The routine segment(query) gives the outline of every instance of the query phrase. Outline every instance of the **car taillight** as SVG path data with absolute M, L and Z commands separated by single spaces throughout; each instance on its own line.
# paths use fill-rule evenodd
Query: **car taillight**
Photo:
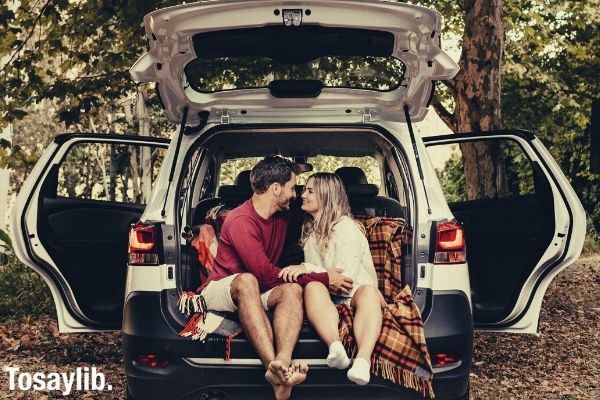
M 435 367 L 441 367 L 446 366 L 457 363 L 459 360 L 459 358 L 455 356 L 443 353 L 436 353 L 438 354 L 433 354 L 431 358 L 432 366 Z
M 142 355 L 138 355 L 134 360 L 138 365 L 146 367 L 155 368 L 163 368 L 169 365 L 169 361 L 166 359 L 159 356 L 155 354 L 146 354 Z
M 436 243 L 436 249 L 434 263 L 437 264 L 449 264 L 464 263 L 466 260 L 466 247 L 463 228 L 459 225 L 457 221 L 454 220 L 446 222 L 440 223 L 437 226 Z
M 129 235 L 129 265 L 159 265 L 159 260 L 156 239 L 157 233 L 157 229 L 155 225 L 147 225 L 142 223 L 138 223 L 131 228 Z

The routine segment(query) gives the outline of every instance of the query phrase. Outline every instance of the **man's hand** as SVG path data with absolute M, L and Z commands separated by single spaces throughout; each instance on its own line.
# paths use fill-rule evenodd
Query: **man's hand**
M 345 295 L 349 294 L 352 289 L 353 285 L 353 280 L 350 278 L 342 274 L 343 269 L 339 268 L 335 268 L 333 271 L 328 271 L 329 281 L 329 289 L 330 293 L 338 295 Z
M 290 265 L 290 266 L 283 268 L 279 274 L 279 278 L 280 278 L 286 282 L 297 282 L 298 277 L 302 275 L 307 273 L 307 268 L 303 265 Z

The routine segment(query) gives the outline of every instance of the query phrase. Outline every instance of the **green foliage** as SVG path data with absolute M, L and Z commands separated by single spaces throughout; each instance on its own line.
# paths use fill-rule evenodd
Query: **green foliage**
M 144 204 L 151 193 L 145 193 L 144 189 L 149 190 L 156 178 L 158 170 L 157 166 L 161 164 L 164 156 L 164 149 L 142 146 L 138 147 L 121 144 L 91 143 L 83 142 L 70 147 L 58 171 L 57 195 L 72 198 L 101 200 Z M 150 187 L 144 187 L 144 180 Z
M 221 165 L 219 172 L 219 185 L 233 185 L 236 177 L 241 171 L 247 170 L 251 170 L 254 165 L 259 161 L 260 161 L 261 157 L 246 157 L 240 158 L 227 160 L 223 163 Z
M 0 6 L 0 57 L 7 60 L 0 70 L 0 92 L 11 94 L 0 98 L 0 120 L 7 122 L 22 118 L 28 113 L 31 104 L 41 102 L 45 99 L 60 99 L 59 118 L 68 125 L 78 123 L 82 117 L 95 108 L 104 106 L 135 92 L 135 86 L 129 76 L 128 69 L 143 52 L 146 41 L 142 24 L 143 16 L 154 9 L 180 3 L 176 1 L 107 0 L 91 0 L 83 2 L 23 0 Z
M 51 294 L 44 280 L 36 273 L 21 263 L 14 253 L 7 235 L 4 231 L 0 230 L 0 318 L 22 315 L 33 315 L 46 314 L 52 312 L 54 306 Z
M 374 158 L 370 157 L 340 157 L 320 155 L 308 158 L 307 162 L 313 166 L 313 171 L 302 174 L 298 177 L 298 184 L 305 184 L 307 179 L 312 173 L 319 172 L 333 172 L 340 167 L 345 166 L 354 166 L 359 167 L 365 172 L 368 182 L 381 186 L 380 166 Z M 235 178 L 242 170 L 249 170 L 263 157 L 247 157 L 228 160 L 221 165 L 219 181 L 219 185 L 233 185 Z
M 503 157 L 502 161 L 504 165 L 508 192 L 502 195 L 518 195 L 535 194 L 532 163 L 521 147 L 514 141 L 501 141 L 501 149 Z
M 596 230 L 593 223 L 592 218 L 588 217 L 587 222 L 587 228 L 585 242 L 584 240 L 583 254 L 587 255 L 596 254 L 600 254 L 600 234 Z
M 148 11 L 181 3 L 173 0 L 91 0 L 83 2 L 23 0 L 19 2 L 3 2 L 0 8 L 0 57 L 5 62 L 0 68 L 0 93 L 9 94 L 0 98 L 0 125 L 10 121 L 25 120 L 35 112 L 35 106 L 51 100 L 56 112 L 41 120 L 40 124 L 49 119 L 60 120 L 67 126 L 83 129 L 86 118 L 99 118 L 107 129 L 125 132 L 132 128 L 123 115 L 108 116 L 125 99 L 136 95 L 136 87 L 129 77 L 128 69 L 144 51 L 146 41 L 141 19 Z M 502 76 L 503 97 L 502 111 L 503 125 L 510 128 L 517 127 L 534 131 L 551 151 L 580 197 L 586 210 L 592 217 L 596 230 L 600 230 L 600 214 L 594 210 L 600 199 L 600 176 L 589 173 L 589 133 L 585 133 L 589 120 L 591 99 L 597 95 L 599 87 L 600 17 L 594 1 L 556 0 L 516 0 L 503 3 L 503 18 L 506 32 Z M 459 44 L 465 28 L 465 2 L 421 0 L 413 3 L 438 10 L 444 17 L 444 47 L 448 39 Z M 7 166 L 18 171 L 18 183 L 36 161 L 41 150 L 16 146 L 9 150 L 0 145 L 0 166 Z M 150 108 L 151 134 L 162 135 L 169 127 L 161 113 L 157 96 L 150 96 L 147 101 Z M 219 84 L 256 78 L 248 75 L 250 69 L 215 77 Z M 451 103 L 452 95 L 445 87 L 444 103 Z M 266 71 L 268 64 L 252 65 L 253 70 Z M 353 67 L 348 63 L 335 67 L 342 70 Z M 144 85 L 144 91 L 152 91 L 151 85 Z
M 398 59 L 391 57 L 331 56 L 317 58 L 306 63 L 290 64 L 277 61 L 267 57 L 259 57 L 242 56 L 238 57 L 200 58 L 190 63 L 185 69 L 186 76 L 191 86 L 198 91 L 218 91 L 236 88 L 252 88 L 267 87 L 272 80 L 319 80 L 327 87 L 347 87 L 365 89 L 390 90 L 401 84 L 405 73 L 405 65 Z
M 459 152 L 453 152 L 450 157 L 445 163 L 443 170 L 436 169 L 437 174 L 447 201 L 450 203 L 462 201 L 465 201 L 467 198 L 465 189 L 466 185 L 464 173 L 463 158 Z
M 600 36 L 598 31 L 600 16 L 591 1 L 566 1 L 550 0 L 539 6 L 525 0 L 505 3 L 505 17 L 507 33 L 506 54 L 503 71 L 503 102 L 502 107 L 503 123 L 505 127 L 517 127 L 534 131 L 549 149 L 579 196 L 596 229 L 600 231 L 600 212 L 594 210 L 600 201 L 600 176 L 590 173 L 590 134 L 587 130 L 590 120 L 591 102 L 600 90 L 600 77 L 598 73 L 600 62 Z
M 12 145 L 11 144 L 8 140 L 0 138 L 0 169 L 5 168 L 9 165 L 11 150 Z
M 316 157 L 310 157 L 307 161 L 313 165 L 313 171 L 305 174 L 303 178 L 308 178 L 312 173 L 319 172 L 334 172 L 339 168 L 344 166 L 349 167 L 359 167 L 364 171 L 368 182 L 377 185 L 381 188 L 381 169 L 377 161 L 371 157 L 337 157 L 320 155 Z M 305 183 L 304 179 L 300 179 L 300 183 Z

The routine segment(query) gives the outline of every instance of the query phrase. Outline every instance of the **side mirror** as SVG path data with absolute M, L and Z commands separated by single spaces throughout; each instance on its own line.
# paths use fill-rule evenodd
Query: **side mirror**
M 589 130 L 591 139 L 590 148 L 591 155 L 590 158 L 590 172 L 596 174 L 600 174 L 600 99 L 595 99 L 592 103 L 592 107 Z

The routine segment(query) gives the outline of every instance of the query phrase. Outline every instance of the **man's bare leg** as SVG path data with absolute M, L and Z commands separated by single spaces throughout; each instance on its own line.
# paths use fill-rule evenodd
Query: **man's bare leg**
M 251 273 L 242 273 L 235 278 L 231 285 L 231 292 L 232 298 L 236 304 L 240 321 L 243 329 L 247 337 L 257 353 L 267 371 L 274 375 L 268 382 L 276 382 L 280 384 L 288 383 L 286 375 L 288 365 L 283 366 L 281 362 L 275 362 L 275 354 L 273 332 L 270 322 L 264 310 L 260 297 L 260 292 L 257 279 Z
M 286 377 L 288 380 L 284 386 L 274 385 L 275 395 L 277 399 L 288 399 L 291 393 L 292 386 L 302 383 L 306 378 L 306 374 L 307 368 L 295 368 L 291 363 L 292 352 L 297 342 L 303 319 L 302 289 L 299 285 L 291 283 L 287 283 L 274 288 L 269 297 L 268 302 L 269 309 L 274 308 L 273 325 L 276 352 L 275 361 L 280 363 L 277 367 L 284 365 L 287 373 Z

